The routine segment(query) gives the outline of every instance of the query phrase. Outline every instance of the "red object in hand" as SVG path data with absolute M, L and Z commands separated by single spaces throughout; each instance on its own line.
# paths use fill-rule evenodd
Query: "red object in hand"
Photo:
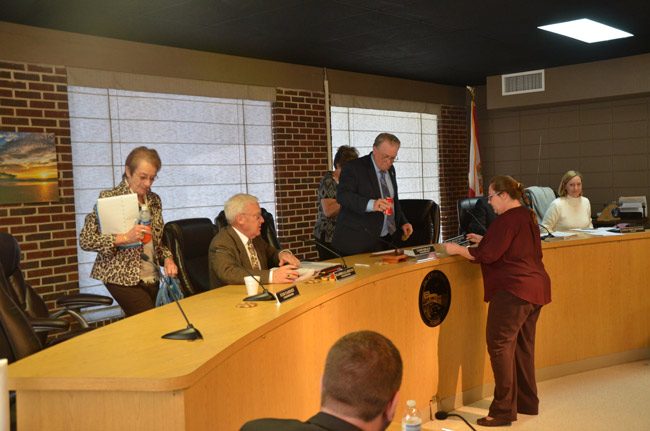
M 385 215 L 392 215 L 393 213 L 393 198 L 391 197 L 384 198 L 390 205 L 384 212 Z
M 151 241 L 152 239 L 152 235 L 149 233 L 145 233 L 147 232 L 143 233 L 142 243 L 145 244 Z

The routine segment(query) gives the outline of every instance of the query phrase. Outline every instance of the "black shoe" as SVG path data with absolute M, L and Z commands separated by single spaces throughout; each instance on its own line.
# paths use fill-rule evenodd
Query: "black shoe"
M 477 419 L 477 424 L 481 426 L 488 427 L 510 426 L 512 422 L 508 420 L 495 418 L 485 417 Z

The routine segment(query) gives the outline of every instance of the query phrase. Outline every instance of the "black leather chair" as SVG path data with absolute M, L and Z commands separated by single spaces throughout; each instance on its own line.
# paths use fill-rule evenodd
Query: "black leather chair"
M 25 281 L 20 265 L 20 248 L 15 238 L 7 233 L 0 233 L 0 265 L 5 281 L 2 287 L 6 289 L 7 293 L 32 323 L 38 334 L 42 345 L 46 345 L 47 333 L 55 328 L 50 327 L 57 322 L 68 323 L 60 318 L 67 314 L 78 322 L 82 330 L 71 331 L 65 338 L 76 335 L 89 329 L 89 325 L 82 315 L 81 309 L 94 306 L 107 306 L 113 304 L 113 299 L 107 296 L 91 294 L 78 294 L 62 296 L 56 300 L 56 305 L 61 308 L 51 314 L 44 301 L 36 292 L 30 284 Z M 58 330 L 65 330 L 67 326 L 58 325 Z
M 189 296 L 210 290 L 208 253 L 210 243 L 217 232 L 217 228 L 209 218 L 192 218 L 172 221 L 165 224 L 163 232 L 164 241 L 171 251 L 178 268 L 178 276 L 183 294 Z
M 457 201 L 458 230 L 459 235 L 467 233 L 467 228 L 471 219 L 468 213 L 473 210 L 480 197 L 465 197 L 467 198 L 462 198 Z
M 261 237 L 278 250 L 282 249 L 281 245 L 278 238 L 273 215 L 262 207 L 261 211 L 264 221 L 261 227 Z M 215 219 L 215 223 L 219 229 L 228 226 L 228 222 L 224 211 L 221 211 Z
M 398 240 L 399 247 L 407 247 L 419 245 L 437 243 L 440 236 L 440 210 L 439 205 L 432 200 L 422 199 L 400 199 L 399 203 L 404 214 L 413 227 L 414 231 L 412 235 L 405 241 Z

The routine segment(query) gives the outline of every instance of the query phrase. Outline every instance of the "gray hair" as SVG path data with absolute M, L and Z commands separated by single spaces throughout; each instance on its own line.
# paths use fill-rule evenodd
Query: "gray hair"
M 254 196 L 249 194 L 242 193 L 234 195 L 227 200 L 224 205 L 224 210 L 226 218 L 228 223 L 232 225 L 238 215 L 243 213 L 245 206 L 249 203 L 254 203 L 259 204 L 258 199 Z

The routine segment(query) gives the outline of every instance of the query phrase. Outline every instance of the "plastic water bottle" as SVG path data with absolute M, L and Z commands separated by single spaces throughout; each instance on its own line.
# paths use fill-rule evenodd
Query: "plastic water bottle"
M 402 419 L 402 431 L 421 431 L 422 420 L 420 414 L 420 413 L 416 407 L 416 400 L 408 400 L 406 404 L 407 404 L 407 409 L 405 414 Z
M 141 207 L 139 215 L 139 224 L 146 226 L 150 226 L 151 222 L 151 214 L 146 204 Z M 152 240 L 152 235 L 149 233 L 145 233 L 142 239 L 142 243 L 145 244 Z

